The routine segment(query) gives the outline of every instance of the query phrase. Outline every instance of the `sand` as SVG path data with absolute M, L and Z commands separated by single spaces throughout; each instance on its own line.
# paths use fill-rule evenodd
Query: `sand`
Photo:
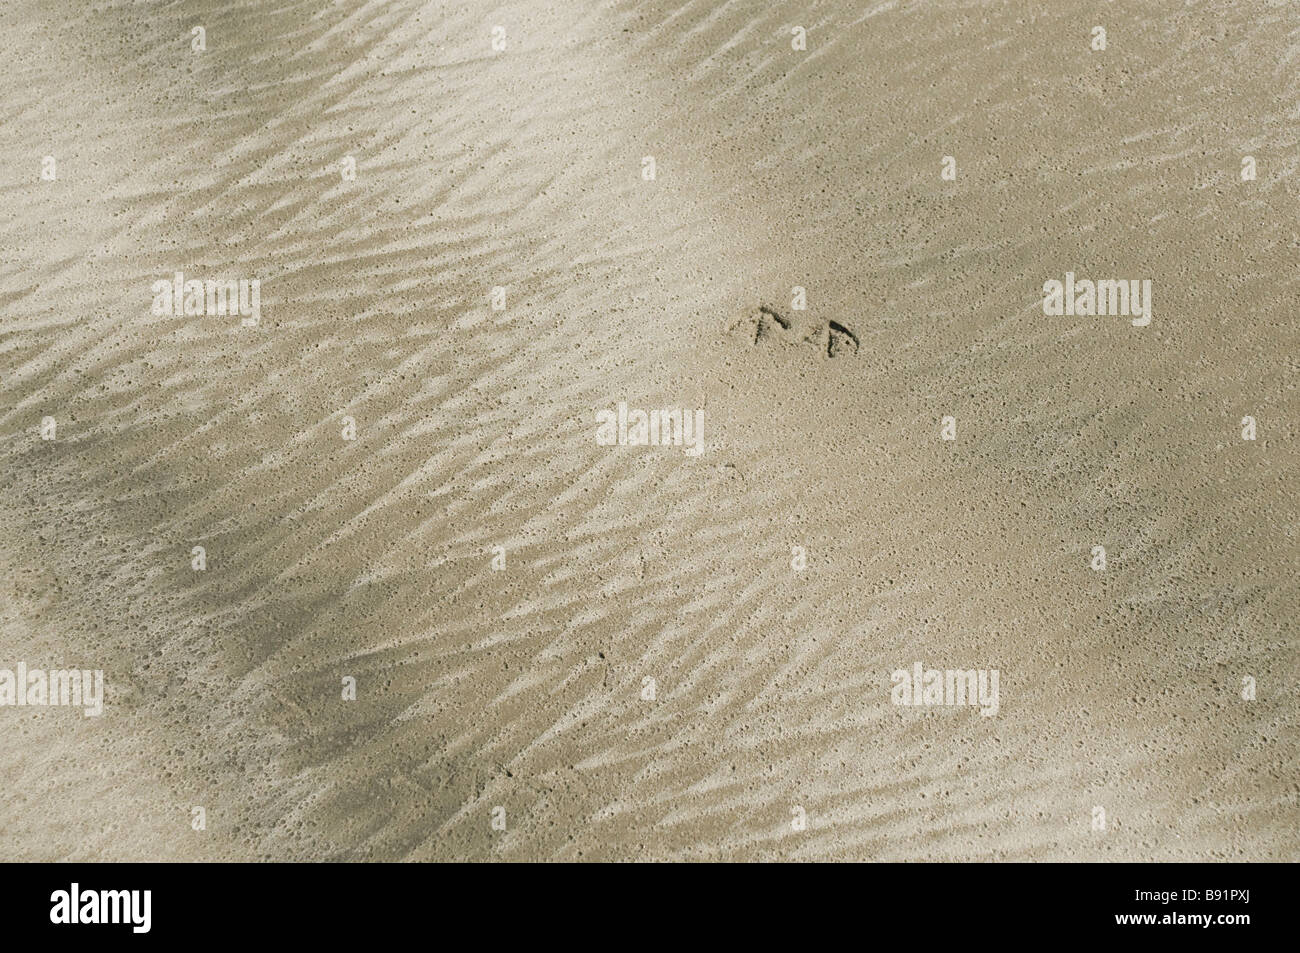
M 1300 860 L 1297 444 L 1300 20 L 1287 3 L 623 2 L 15 3 L 0 5 L 4 55 L 0 257 L 0 665 L 103 670 L 103 715 L 62 707 L 0 707 L 0 848 L 16 860 Z M 1043 314 L 1043 283 L 1066 276 L 1152 280 L 1152 317 Z M 895 705 L 892 673 L 923 667 L 999 672 L 999 708 Z M 154 282 L 185 277 L 260 281 L 260 317 L 154 313 Z M 599 444 L 598 411 L 703 410 L 702 448 Z

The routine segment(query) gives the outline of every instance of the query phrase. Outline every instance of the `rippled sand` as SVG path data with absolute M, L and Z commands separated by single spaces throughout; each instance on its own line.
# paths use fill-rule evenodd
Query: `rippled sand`
M 4 54 L 0 256 L 0 666 L 103 668 L 108 689 L 102 718 L 59 708 L 0 708 L 0 841 L 6 859 L 760 859 L 979 860 L 1300 859 L 1298 504 L 1300 18 L 1292 4 L 901 2 L 621 2 L 188 4 L 14 2 L 0 6 Z M 1067 273 L 1153 280 L 1153 320 L 1042 314 L 1042 284 Z M 891 705 L 891 673 L 915 664 L 1000 671 L 1000 712 Z M 704 452 L 597 445 L 595 413 L 617 407 L 704 409 Z M 151 314 L 152 283 L 174 275 L 261 280 L 261 320 Z M 793 325 L 756 324 L 763 304 Z M 1095 24 L 1107 27 L 1107 50 L 1089 49 Z

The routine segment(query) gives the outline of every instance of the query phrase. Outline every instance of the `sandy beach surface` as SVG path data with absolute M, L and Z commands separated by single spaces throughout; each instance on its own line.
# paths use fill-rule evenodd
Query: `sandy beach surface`
M 0 668 L 103 670 L 103 715 L 52 705 L 0 706 L 0 854 L 11 860 L 1300 860 L 1300 318 L 1300 8 L 1283 2 L 706 2 L 702 0 L 200 3 L 13 0 L 0 6 L 0 506 Z M 1081 278 L 1151 280 L 1149 325 L 1115 314 L 1044 314 L 1044 282 Z M 619 409 L 703 411 L 699 447 L 604 445 L 596 415 Z M 998 706 L 897 704 L 893 673 L 922 668 L 998 672 Z M 260 315 L 160 313 L 154 288 L 175 277 L 260 282 Z

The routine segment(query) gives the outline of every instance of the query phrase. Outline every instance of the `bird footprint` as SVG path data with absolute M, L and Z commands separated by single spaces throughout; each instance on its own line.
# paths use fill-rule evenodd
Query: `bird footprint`
M 756 345 L 766 340 L 779 340 L 787 344 L 801 344 L 815 346 L 829 358 L 858 352 L 860 345 L 857 335 L 847 327 L 832 319 L 827 324 L 811 323 L 800 329 L 795 320 L 782 314 L 775 308 L 760 304 L 756 309 L 744 312 L 734 318 L 727 326 L 727 332 L 744 330 L 748 336 L 752 336 L 751 344 Z

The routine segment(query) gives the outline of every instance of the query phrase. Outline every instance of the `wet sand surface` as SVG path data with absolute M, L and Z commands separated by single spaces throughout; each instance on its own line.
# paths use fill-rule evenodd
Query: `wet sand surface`
M 628 860 L 1298 860 L 1298 443 L 1300 204 L 1300 15 L 1292 4 L 775 2 L 129 4 L 19 3 L 0 6 L 4 58 L 0 254 L 0 665 L 104 670 L 105 713 L 0 706 L 0 844 L 7 859 Z M 892 704 L 891 673 L 924 666 L 1000 672 L 999 712 Z M 1152 318 L 1043 314 L 1043 283 L 1066 276 L 1152 280 Z M 599 445 L 596 414 L 619 406 L 704 410 L 703 449 Z M 185 277 L 260 280 L 260 318 L 153 314 L 153 283 Z

